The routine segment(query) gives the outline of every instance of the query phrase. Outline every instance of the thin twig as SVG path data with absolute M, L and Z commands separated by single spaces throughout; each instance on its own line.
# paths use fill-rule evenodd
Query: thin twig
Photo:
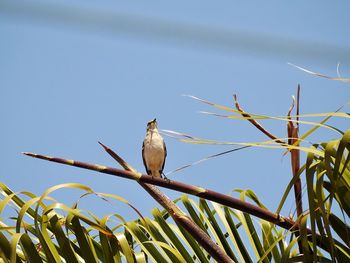
M 235 104 L 236 108 L 241 114 L 244 117 L 257 128 L 267 136 L 276 142 L 281 144 L 286 145 L 286 142 L 282 141 L 279 139 L 274 135 L 267 130 L 259 123 L 248 113 L 245 112 L 240 106 L 238 102 L 236 94 L 232 95 L 234 96 Z

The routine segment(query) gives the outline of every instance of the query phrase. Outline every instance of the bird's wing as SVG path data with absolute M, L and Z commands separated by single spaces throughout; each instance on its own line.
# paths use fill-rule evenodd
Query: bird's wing
M 164 141 L 163 139 L 164 156 L 164 158 L 161 171 L 160 172 L 161 175 L 164 169 L 166 159 L 167 155 L 167 150 L 166 145 Z
M 144 152 L 145 144 L 143 141 L 142 148 L 142 155 L 143 163 L 145 167 L 147 174 L 150 175 L 151 173 L 152 172 L 148 170 L 147 167 L 146 161 L 144 156 Z

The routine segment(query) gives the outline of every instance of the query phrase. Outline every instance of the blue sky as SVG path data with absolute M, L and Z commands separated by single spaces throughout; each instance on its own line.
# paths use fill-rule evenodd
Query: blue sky
M 349 2 L 296 1 L 287 4 L 280 1 L 269 1 L 262 3 L 243 3 L 236 1 L 221 1 L 219 5 L 211 1 L 178 1 L 171 3 L 160 1 L 73 1 L 25 1 L 1 1 L 0 6 L 0 82 L 1 154 L 2 164 L 0 170 L 1 180 L 15 191 L 30 191 L 38 195 L 48 188 L 57 184 L 75 182 L 86 184 L 96 191 L 116 194 L 125 198 L 147 215 L 156 204 L 135 182 L 87 171 L 32 159 L 21 155 L 23 150 L 112 166 L 116 165 L 100 148 L 96 141 L 101 141 L 114 149 L 138 170 L 144 171 L 141 155 L 141 147 L 147 121 L 157 116 L 160 128 L 178 131 L 204 138 L 240 142 L 261 141 L 267 139 L 248 123 L 199 114 L 198 111 L 214 111 L 214 109 L 181 95 L 189 94 L 232 107 L 232 95 L 237 94 L 241 104 L 247 111 L 269 115 L 282 115 L 287 112 L 297 85 L 301 84 L 301 113 L 309 113 L 333 111 L 349 99 L 349 85 L 311 76 L 286 64 L 290 62 L 323 73 L 335 76 L 338 61 L 342 75 L 349 76 L 350 66 Z M 288 156 L 283 156 L 283 151 L 267 149 L 246 149 L 189 168 L 173 175 L 173 179 L 227 193 L 236 188 L 253 189 L 270 210 L 275 210 L 286 185 L 291 177 Z M 165 172 L 213 154 L 230 148 L 225 147 L 185 144 L 166 137 L 168 155 Z M 112 208 L 95 198 L 89 198 L 83 205 L 99 214 L 118 212 L 132 218 L 135 214 L 128 208 L 116 202 Z M 278 136 L 286 137 L 286 125 L 282 122 L 266 121 L 265 125 Z M 65 190 L 57 193 L 56 197 L 63 202 L 73 202 L 77 192 Z M 313 142 L 336 138 L 336 133 L 321 131 L 309 139 Z M 349 127 L 347 120 L 333 120 L 333 124 L 345 130 Z M 175 198 L 180 194 L 165 190 L 170 197 Z M 284 212 L 288 213 L 292 205 L 291 201 Z M 308 127 L 303 126 L 300 131 L 306 131 Z

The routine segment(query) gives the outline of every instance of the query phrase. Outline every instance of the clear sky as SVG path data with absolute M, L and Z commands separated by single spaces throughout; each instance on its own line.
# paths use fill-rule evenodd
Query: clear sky
M 27 151 L 113 166 L 117 166 L 96 142 L 101 141 L 115 150 L 133 166 L 143 172 L 141 147 L 147 121 L 157 117 L 160 128 L 177 131 L 204 138 L 240 142 L 252 142 L 267 139 L 248 123 L 203 115 L 198 111 L 212 111 L 223 113 L 182 95 L 189 94 L 232 107 L 232 94 L 237 94 L 242 107 L 248 111 L 269 115 L 285 115 L 297 86 L 301 84 L 301 113 L 332 112 L 350 98 L 349 85 L 311 76 L 287 64 L 289 62 L 336 77 L 336 65 L 340 61 L 340 71 L 345 78 L 350 76 L 350 5 L 349 1 L 296 1 L 285 3 L 281 1 L 266 1 L 257 3 L 243 3 L 239 1 L 178 1 L 170 3 L 163 1 L 86 1 L 0 1 L 0 77 L 1 161 L 0 172 L 1 180 L 15 191 L 30 191 L 39 195 L 46 189 L 57 184 L 76 182 L 85 184 L 99 192 L 113 193 L 122 196 L 147 215 L 156 204 L 135 182 L 102 174 L 33 159 L 19 154 Z M 286 185 L 291 177 L 289 156 L 283 156 L 283 150 L 259 149 L 250 148 L 202 163 L 172 175 L 171 179 L 202 186 L 227 194 L 236 188 L 253 189 L 270 210 L 275 210 Z M 205 145 L 189 145 L 166 137 L 168 157 L 165 167 L 166 172 L 213 154 L 231 148 Z M 132 218 L 135 214 L 124 206 L 117 203 L 112 208 L 95 198 L 88 198 L 83 206 L 99 214 L 117 212 Z M 263 124 L 278 136 L 286 137 L 286 123 L 269 121 Z M 56 197 L 63 202 L 74 202 L 77 191 L 59 191 Z M 309 140 L 314 142 L 338 137 L 334 132 L 321 131 Z M 331 122 L 345 130 L 350 125 L 346 119 Z M 170 197 L 175 198 L 180 194 L 165 190 Z M 301 126 L 301 132 L 306 131 L 309 127 Z

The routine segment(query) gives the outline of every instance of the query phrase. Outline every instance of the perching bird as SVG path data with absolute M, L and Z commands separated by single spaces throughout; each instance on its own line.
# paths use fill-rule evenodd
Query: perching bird
M 146 169 L 148 175 L 158 177 L 162 177 L 162 173 L 164 168 L 165 161 L 167 154 L 166 146 L 163 139 L 158 131 L 156 119 L 155 119 L 148 122 L 147 126 L 147 130 L 145 138 L 143 142 L 142 151 L 143 162 Z

